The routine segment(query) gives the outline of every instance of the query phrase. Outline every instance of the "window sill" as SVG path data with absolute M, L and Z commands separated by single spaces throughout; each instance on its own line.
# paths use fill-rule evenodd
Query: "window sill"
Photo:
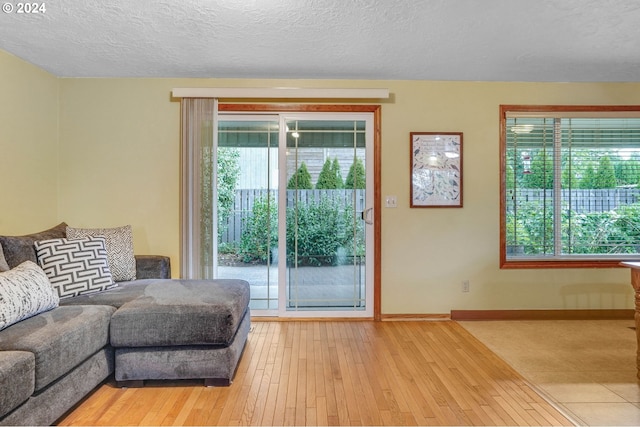
M 621 268 L 620 262 L 629 261 L 629 259 L 585 260 L 506 260 L 502 259 L 500 265 L 500 269 L 541 269 L 564 268 Z

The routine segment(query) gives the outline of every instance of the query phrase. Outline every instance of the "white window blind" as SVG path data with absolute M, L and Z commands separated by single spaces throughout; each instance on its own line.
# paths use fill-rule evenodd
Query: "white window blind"
M 640 254 L 640 112 L 636 112 L 634 117 L 627 111 L 622 112 L 625 117 L 614 117 L 613 112 L 582 111 L 577 113 L 552 111 L 548 113 L 538 112 L 509 112 L 504 116 L 503 155 L 503 208 L 502 217 L 504 234 L 503 238 L 505 261 L 582 260 L 608 260 L 638 258 Z

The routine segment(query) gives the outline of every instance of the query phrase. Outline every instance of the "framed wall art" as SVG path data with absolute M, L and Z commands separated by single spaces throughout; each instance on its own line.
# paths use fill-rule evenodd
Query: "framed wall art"
M 411 208 L 432 207 L 463 207 L 462 174 L 462 154 L 463 132 L 454 133 L 438 132 L 410 132 L 410 159 L 411 163 L 410 177 L 411 181 L 410 190 L 410 204 Z

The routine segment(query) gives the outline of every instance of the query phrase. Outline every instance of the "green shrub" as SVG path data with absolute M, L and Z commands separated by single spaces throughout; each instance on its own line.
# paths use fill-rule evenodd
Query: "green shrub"
M 552 253 L 554 248 L 553 237 L 553 211 L 547 207 L 546 210 L 540 201 L 533 202 L 523 203 L 519 208 L 518 223 L 516 226 L 518 233 L 518 240 L 525 243 L 524 252 L 527 254 L 547 254 Z
M 528 188 L 553 189 L 554 175 L 553 154 L 549 154 L 544 150 L 540 150 L 532 154 L 530 173 L 523 175 L 522 180 L 523 180 L 522 184 L 523 188 Z
M 342 240 L 344 248 L 344 255 L 348 257 L 359 256 L 365 256 L 365 222 L 359 217 L 355 217 L 354 206 L 350 204 L 343 212 L 344 230 L 344 237 Z M 344 262 L 351 263 L 352 259 L 345 259 Z
M 277 209 L 277 205 L 274 196 L 257 198 L 254 203 L 251 215 L 244 219 L 239 252 L 242 257 L 243 262 L 268 262 L 272 253 L 272 249 L 277 248 L 278 240 Z
M 340 202 L 328 197 L 323 197 L 319 201 L 301 202 L 295 206 L 287 208 L 286 216 L 287 232 L 286 248 L 288 264 L 294 266 L 315 266 L 334 265 L 353 262 L 351 257 L 364 255 L 365 246 L 363 221 L 354 217 L 354 210 L 351 205 L 345 206 Z M 256 199 L 250 216 L 245 219 L 238 252 L 244 262 L 266 262 L 273 253 L 278 243 L 276 202 L 272 196 Z
M 218 253 L 221 254 L 237 254 L 239 250 L 237 244 L 233 242 L 220 242 L 218 246 Z
M 300 203 L 293 207 L 287 209 L 287 260 L 290 265 L 309 265 L 314 266 L 333 265 L 337 262 L 338 248 L 344 244 L 345 236 L 345 226 L 339 203 L 329 198 L 323 198 L 319 201 L 306 204 Z
M 616 233 L 615 221 L 613 216 L 613 212 L 590 212 L 592 213 L 578 214 L 572 213 L 571 220 L 571 228 L 570 243 L 567 247 L 563 247 L 563 252 L 577 254 L 597 254 L 608 253 L 610 248 L 609 244 L 611 240 Z M 568 224 L 563 224 L 563 229 L 568 230 Z
M 219 147 L 217 159 L 217 178 L 218 184 L 217 188 L 218 206 L 218 233 L 220 237 L 226 229 L 229 217 L 233 207 L 235 199 L 235 191 L 237 182 L 240 175 L 240 167 L 239 162 L 240 154 L 238 148 L 226 147 Z
M 624 251 L 619 252 L 632 253 L 640 253 L 640 204 L 636 203 L 635 204 L 622 206 L 617 209 L 617 215 L 615 219 L 616 232 L 619 240 L 619 244 L 626 246 Z
M 615 211 L 578 213 L 563 208 L 561 224 L 563 237 L 562 253 L 581 254 L 640 253 L 640 204 L 636 204 L 619 206 Z M 539 203 L 530 202 L 519 207 L 519 218 L 515 221 L 512 213 L 507 213 L 507 245 L 514 245 L 516 241 L 518 246 L 523 248 L 523 254 L 531 254 L 538 255 L 544 253 L 549 254 L 553 253 L 553 241 L 552 210 L 548 208 L 545 216 Z

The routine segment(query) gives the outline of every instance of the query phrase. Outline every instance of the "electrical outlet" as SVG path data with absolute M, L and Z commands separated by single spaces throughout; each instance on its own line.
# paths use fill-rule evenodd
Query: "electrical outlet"
M 470 292 L 470 282 L 469 280 L 466 280 L 462 281 L 462 292 Z
M 397 206 L 397 197 L 394 195 L 389 195 L 385 197 L 385 207 L 390 208 L 396 208 Z

